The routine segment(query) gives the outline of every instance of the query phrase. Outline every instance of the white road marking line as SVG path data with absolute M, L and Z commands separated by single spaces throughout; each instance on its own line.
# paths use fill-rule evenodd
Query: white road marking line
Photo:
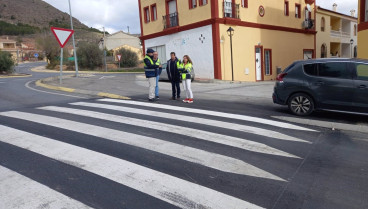
M 33 180 L 26 177 L 4 167 L 0 167 L 0 208 L 16 208 L 20 209 L 37 208 L 68 208 L 75 209 L 90 208 L 90 207 L 80 202 L 69 197 Z M 1 140 L 3 140 L 3 136 L 1 136 Z
M 239 131 L 250 133 L 263 136 L 275 138 L 282 140 L 295 141 L 300 142 L 311 143 L 311 142 L 294 137 L 290 136 L 274 131 L 264 129 L 255 127 L 226 122 L 208 119 L 194 117 L 160 112 L 156 111 L 152 111 L 141 109 L 132 108 L 120 106 L 111 105 L 95 103 L 78 102 L 69 104 L 73 105 L 92 107 L 120 111 L 132 113 L 137 114 L 152 116 L 187 122 L 202 124 L 212 126 Z
M 288 157 L 297 158 L 301 158 L 296 156 L 280 150 L 271 147 L 261 143 L 255 142 L 240 138 L 233 137 L 201 130 L 173 125 L 164 123 L 150 121 L 138 119 L 115 115 L 97 112 L 70 108 L 51 106 L 46 107 L 36 108 L 39 109 L 64 113 L 73 114 L 80 116 L 90 117 L 105 120 L 121 123 L 137 126 L 163 131 L 180 134 L 181 135 L 188 136 L 204 140 L 222 144 L 238 148 L 255 152 Z
M 95 136 L 146 149 L 166 155 L 184 160 L 222 171 L 235 174 L 246 175 L 283 181 L 285 180 L 245 162 L 237 159 L 206 151 L 158 139 L 125 132 L 82 123 L 58 118 L 22 112 L 12 111 L 0 113 L 3 116 L 25 120 L 77 132 L 83 134 Z
M 277 121 L 271 120 L 255 117 L 228 113 L 220 112 L 205 110 L 190 108 L 181 107 L 161 104 L 157 104 L 142 102 L 127 100 L 104 99 L 100 99 L 97 101 L 111 102 L 115 103 L 128 104 L 144 106 L 149 107 L 153 107 L 163 109 L 164 109 L 187 112 L 188 110 L 193 113 L 203 114 L 208 115 L 227 118 L 235 119 L 253 122 L 265 124 L 277 127 L 297 130 L 310 131 L 316 132 L 318 131 L 291 124 Z
M 260 209 L 261 207 L 234 197 L 219 192 L 151 169 L 123 160 L 83 148 L 36 135 L 0 125 L 0 141 L 17 146 L 48 157 L 71 165 L 119 183 L 164 201 L 182 208 L 191 208 L 242 209 Z
M 40 92 L 49 94 L 60 95 L 64 96 L 77 98 L 88 99 L 87 97 L 74 96 L 70 95 L 63 94 L 50 92 L 39 90 L 31 87 L 28 85 L 32 82 L 33 82 L 35 81 L 30 81 L 26 83 L 25 86 L 29 89 Z

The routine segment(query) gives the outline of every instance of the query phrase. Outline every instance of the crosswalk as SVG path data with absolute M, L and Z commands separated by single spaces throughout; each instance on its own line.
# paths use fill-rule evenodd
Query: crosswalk
M 137 203 L 131 199 L 146 200 L 145 208 L 222 208 L 226 209 L 267 208 L 271 206 L 280 190 L 287 182 L 312 145 L 314 137 L 318 135 L 317 130 L 282 122 L 249 116 L 171 105 L 157 104 L 125 100 L 99 99 L 90 101 L 76 102 L 58 106 L 45 106 L 17 111 L 0 112 L 0 153 L 11 149 L 23 156 L 36 159 L 48 159 L 43 166 L 36 161 L 31 163 L 32 169 L 19 166 L 12 166 L 7 160 L 17 162 L 17 157 L 9 154 L 6 159 L 0 159 L 0 208 L 138 208 Z M 106 206 L 96 198 L 86 198 L 86 196 L 101 195 L 112 191 L 90 191 L 86 188 L 85 194 L 80 194 L 70 187 L 60 189 L 60 185 L 34 179 L 34 172 L 45 173 L 45 178 L 61 181 L 59 176 L 49 176 L 44 169 L 58 169 L 62 165 L 82 173 L 87 178 L 92 175 L 94 179 L 106 181 L 131 193 L 115 194 L 110 198 L 121 196 L 114 206 Z M 257 186 L 260 192 L 269 195 L 270 202 L 264 202 L 253 192 L 246 191 Z M 59 172 L 69 172 L 64 169 Z

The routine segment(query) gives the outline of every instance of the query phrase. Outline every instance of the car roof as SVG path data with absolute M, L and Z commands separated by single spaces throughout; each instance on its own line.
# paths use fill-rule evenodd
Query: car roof
M 348 58 L 319 58 L 317 59 L 300 60 L 295 62 L 303 64 L 307 63 L 309 64 L 311 63 L 315 63 L 332 62 L 353 62 L 368 63 L 368 60 L 364 59 Z

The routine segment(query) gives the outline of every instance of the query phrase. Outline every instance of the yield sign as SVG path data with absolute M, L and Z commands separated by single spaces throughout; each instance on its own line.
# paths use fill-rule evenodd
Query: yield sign
M 63 48 L 66 44 L 72 35 L 73 35 L 74 31 L 75 30 L 65 29 L 61 28 L 51 27 L 51 29 L 57 40 L 61 48 Z
M 121 59 L 121 55 L 117 55 L 119 62 Z

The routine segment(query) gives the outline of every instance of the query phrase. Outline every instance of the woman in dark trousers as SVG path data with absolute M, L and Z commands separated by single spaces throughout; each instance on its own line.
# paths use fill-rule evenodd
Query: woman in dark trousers
M 171 52 L 170 55 L 171 55 L 171 59 L 167 61 L 167 69 L 166 67 L 168 77 L 172 85 L 172 95 L 171 100 L 176 100 L 174 99 L 180 100 L 180 74 L 177 67 L 178 67 L 178 63 L 180 63 L 180 60 L 176 58 L 175 52 Z

